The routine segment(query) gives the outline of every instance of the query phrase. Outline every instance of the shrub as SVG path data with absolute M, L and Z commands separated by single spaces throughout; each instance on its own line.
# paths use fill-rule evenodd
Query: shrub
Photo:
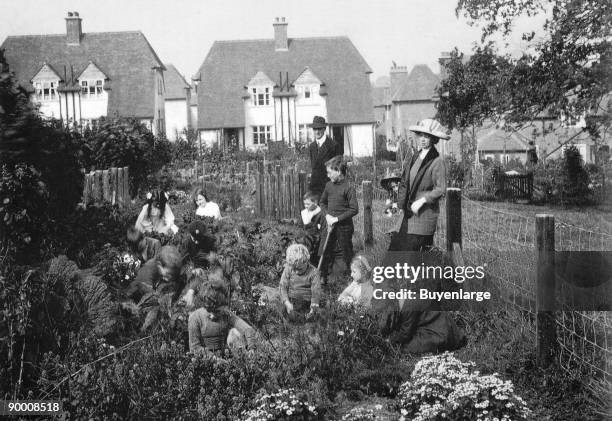
M 443 354 L 424 358 L 417 363 L 409 381 L 403 384 L 400 390 L 400 407 L 403 419 L 408 419 L 418 421 L 452 419 L 494 419 L 505 420 L 516 419 L 525 420 L 530 415 L 530 411 L 523 400 L 514 393 L 512 382 L 501 380 L 496 373 L 492 375 L 481 375 L 476 371 L 472 372 L 473 363 L 464 363 L 454 357 L 452 353 L 447 352 Z
M 113 167 L 121 167 L 128 166 L 130 171 L 130 188 L 132 195 L 136 195 L 138 191 L 144 187 L 148 176 L 159 170 L 166 164 L 170 162 L 171 156 L 171 145 L 169 141 L 162 138 L 156 138 L 145 125 L 135 120 L 125 120 L 103 119 L 97 127 L 85 131 L 83 136 L 84 164 L 88 169 L 107 169 Z
M 32 262 L 39 258 L 39 249 L 37 245 L 44 234 L 49 223 L 48 207 L 49 203 L 49 193 L 46 185 L 42 182 L 40 172 L 33 167 L 25 164 L 18 164 L 14 167 L 2 165 L 2 177 L 0 181 L 0 249 L 3 255 L 7 255 L 19 262 Z
M 265 394 L 255 400 L 258 407 L 242 414 L 241 421 L 286 421 L 294 420 L 298 421 L 323 420 L 321 411 L 316 405 L 309 402 L 308 397 L 303 393 L 299 393 L 292 388 L 288 389 L 282 389 L 275 393 Z

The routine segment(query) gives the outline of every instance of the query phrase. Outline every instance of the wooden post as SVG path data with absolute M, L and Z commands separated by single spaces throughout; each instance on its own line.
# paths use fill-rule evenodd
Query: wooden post
M 452 253 L 454 248 L 452 244 L 456 243 L 462 246 L 462 229 L 461 198 L 461 189 L 457 188 L 447 188 L 446 193 L 446 248 L 448 253 Z
M 300 199 L 300 206 L 301 204 L 301 200 L 307 191 L 307 175 L 304 171 L 300 171 L 298 175 L 298 195 Z M 298 214 L 299 216 L 299 211 Z
M 128 205 L 131 199 L 131 197 L 129 189 L 129 167 L 125 166 L 127 167 L 123 167 L 124 171 L 123 185 L 124 197 L 124 205 Z
M 258 169 L 257 175 L 258 191 L 257 191 L 259 206 L 258 211 L 259 217 L 263 217 L 265 214 L 265 208 L 264 210 L 265 202 L 264 188 L 265 186 L 264 171 L 263 162 L 258 162 L 257 170 Z
M 555 307 L 555 259 L 554 216 L 546 214 L 536 214 L 536 221 L 537 279 L 536 313 L 537 349 L 537 364 L 541 367 L 545 367 L 551 364 L 554 360 L 556 353 L 557 339 L 554 313 Z
M 364 240 L 364 244 L 368 245 L 372 245 L 374 240 L 373 231 L 373 219 L 372 210 L 373 192 L 373 188 L 372 181 L 368 180 L 362 181 L 363 201 L 363 211 L 364 213 L 363 218 Z
M 276 213 L 276 218 L 281 220 L 282 215 L 282 211 L 284 203 L 283 190 L 281 172 L 281 166 L 276 164 L 276 191 L 277 195 L 276 208 L 277 208 Z
M 84 176 L 84 185 L 82 201 L 85 206 L 89 204 L 91 197 L 91 185 L 92 187 L 91 179 L 92 179 L 91 175 L 86 173 Z
M 94 182 L 95 180 L 94 195 L 94 201 L 97 203 L 101 203 L 103 200 L 102 178 L 102 172 L 101 170 L 97 170 L 95 171 L 95 175 Z
M 118 172 L 116 167 L 111 167 L 110 172 L 110 179 L 111 199 L 111 203 L 114 205 L 118 203 L 118 187 L 117 189 L 118 183 Z
M 104 202 L 109 202 L 111 201 L 110 180 L 110 175 L 109 170 L 103 170 L 102 173 L 102 178 L 103 198 Z

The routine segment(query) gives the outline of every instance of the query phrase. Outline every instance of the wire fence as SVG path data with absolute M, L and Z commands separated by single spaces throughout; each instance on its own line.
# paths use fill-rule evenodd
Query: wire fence
M 496 209 L 463 197 L 462 201 L 463 245 L 464 257 L 468 264 L 484 265 L 492 283 L 503 303 L 535 315 L 537 261 L 534 218 Z M 568 303 L 561 300 L 559 310 L 555 314 L 558 348 L 557 357 L 559 363 L 566 371 L 597 374 L 609 379 L 612 375 L 612 312 L 604 311 L 573 311 Z M 555 251 L 612 251 L 612 235 L 585 229 L 559 221 L 555 225 Z M 535 325 L 531 325 L 531 331 L 535 336 Z

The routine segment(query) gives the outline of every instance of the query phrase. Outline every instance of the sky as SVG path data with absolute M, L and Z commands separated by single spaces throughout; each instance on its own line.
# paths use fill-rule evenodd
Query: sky
M 276 17 L 285 17 L 288 22 L 288 37 L 348 36 L 372 69 L 371 81 L 388 74 L 393 61 L 409 69 L 418 64 L 427 64 L 435 73 L 439 72 L 438 58 L 441 52 L 451 51 L 455 47 L 467 54 L 480 38 L 480 29 L 469 26 L 465 20 L 455 16 L 456 0 L 314 0 L 308 1 L 286 0 L 47 0 L 0 0 L 0 44 L 8 35 L 65 34 L 65 18 L 68 11 L 77 11 L 82 19 L 83 32 L 142 31 L 164 63 L 173 63 L 188 80 L 198 71 L 214 40 L 273 39 L 272 21 Z M 526 47 L 518 35 L 511 39 L 509 53 L 518 54 Z M 517 33 L 535 28 L 541 19 L 519 22 Z

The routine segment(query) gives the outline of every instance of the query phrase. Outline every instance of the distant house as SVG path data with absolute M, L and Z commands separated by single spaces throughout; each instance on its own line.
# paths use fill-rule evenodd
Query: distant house
M 166 70 L 164 73 L 165 86 L 166 138 L 173 141 L 185 136 L 183 134 L 186 129 L 191 128 L 191 86 L 172 64 L 165 64 Z
M 164 81 L 163 72 L 165 68 L 146 38 L 140 31 L 87 33 L 82 32 L 82 19 L 77 12 L 69 12 L 66 18 L 66 33 L 57 35 L 43 35 L 9 36 L 2 44 L 10 70 L 14 73 L 20 85 L 28 92 L 33 103 L 37 104 L 43 116 L 61 120 L 67 124 L 94 124 L 102 117 L 126 117 L 135 118 L 148 125 L 154 133 L 165 133 Z
M 507 132 L 503 130 L 495 128 L 484 129 L 479 130 L 477 136 L 479 160 L 483 161 L 489 159 L 505 164 L 512 160 L 517 160 L 524 164 L 526 163 L 528 157 L 527 153 L 530 148 L 529 141 L 524 138 L 520 133 L 514 132 Z M 537 146 L 536 153 L 538 153 Z
M 378 132 L 385 135 L 388 141 L 388 148 L 393 149 L 398 141 L 413 142 L 413 137 L 408 128 L 424 118 L 433 118 L 436 114 L 436 105 L 439 100 L 436 91 L 442 79 L 446 77 L 445 65 L 450 59 L 450 53 L 442 53 L 439 59 L 440 67 L 440 74 L 436 74 L 425 64 L 415 65 L 409 73 L 407 66 L 399 66 L 394 63 L 390 70 L 388 86 L 374 88 L 374 107 L 377 120 L 382 117 L 379 126 L 384 128 Z M 460 153 L 460 136 L 456 133 L 452 133 L 450 141 L 440 143 L 438 148 L 444 155 Z
M 373 127 L 375 122 L 372 104 L 372 93 L 369 77 L 371 70 L 348 37 L 289 38 L 287 32 L 288 23 L 282 18 L 277 18 L 273 24 L 275 39 L 231 41 L 215 41 L 197 73 L 198 128 L 202 140 L 209 144 L 227 145 L 231 141 L 236 141 L 241 149 L 257 149 L 265 146 L 271 141 L 283 141 L 290 145 L 313 141 L 313 132 L 308 126 L 316 115 L 324 116 L 330 124 L 329 134 L 344 145 L 344 153 L 358 156 L 371 154 L 373 145 Z

